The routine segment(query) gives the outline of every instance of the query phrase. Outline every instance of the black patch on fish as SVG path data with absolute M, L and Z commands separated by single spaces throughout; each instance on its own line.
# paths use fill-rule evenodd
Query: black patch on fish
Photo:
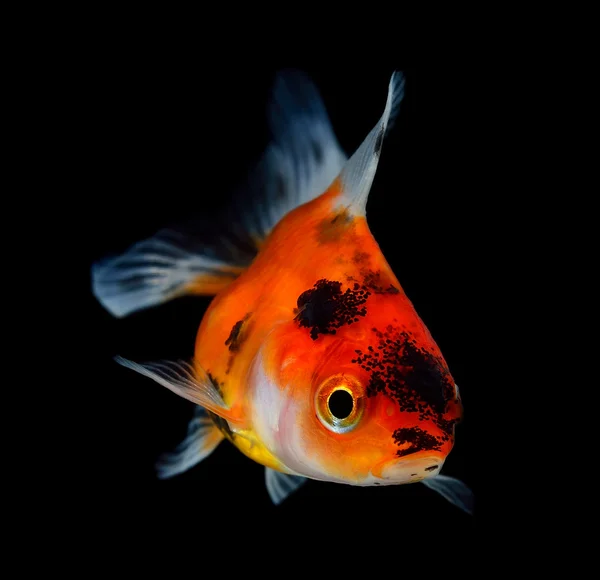
M 226 374 L 228 374 L 232 366 L 235 355 L 240 349 L 248 334 L 248 328 L 244 325 L 251 316 L 251 313 L 247 313 L 245 317 L 234 324 L 225 343 L 231 353 L 228 363 Z
M 365 270 L 362 274 L 364 278 L 364 284 L 368 289 L 373 291 L 376 294 L 398 294 L 399 290 L 390 283 L 387 283 L 382 280 L 380 271 Z
M 394 431 L 393 438 L 397 445 L 401 445 L 410 444 L 407 448 L 399 450 L 395 453 L 399 458 L 419 451 L 428 450 L 434 450 L 439 451 L 441 448 L 441 439 L 430 434 L 418 427 L 411 427 L 409 428 L 400 428 Z
M 353 254 L 352 262 L 358 265 L 364 265 L 370 259 L 370 255 L 368 253 L 359 251 L 355 251 L 354 256 Z
M 330 223 L 332 224 L 341 223 L 348 223 L 352 222 L 353 218 L 352 217 L 346 209 L 344 209 L 338 213 L 334 216 Z
M 206 409 L 205 410 L 222 433 L 233 443 L 234 434 L 231 430 L 229 424 L 225 419 Z M 208 377 L 219 393 L 223 399 L 223 391 L 224 383 L 219 381 L 210 373 L 210 372 L 206 372 Z
M 375 155 L 379 156 L 382 146 L 385 132 L 386 131 L 382 128 L 377 136 L 375 144 Z
M 425 471 L 433 471 L 439 467 L 438 465 L 435 465 L 425 468 Z
M 236 322 L 232 328 L 229 336 L 225 342 L 225 345 L 228 346 L 230 351 L 235 351 L 239 350 L 239 345 L 237 341 L 241 328 L 243 324 L 244 320 L 240 320 Z
M 322 243 L 334 242 L 339 240 L 343 237 L 347 235 L 349 228 L 352 226 L 354 219 L 347 208 L 343 208 L 331 218 L 328 217 L 321 222 L 317 229 L 317 237 L 319 242 Z
M 224 383 L 220 381 L 209 372 L 207 370 L 207 375 L 209 379 L 216 389 L 221 397 L 223 398 L 223 392 L 222 388 L 224 385 Z
M 366 352 L 356 349 L 357 357 L 351 361 L 370 373 L 370 379 L 366 389 L 368 397 L 383 393 L 397 401 L 401 412 L 418 413 L 419 421 L 432 420 L 444 433 L 443 440 L 447 441 L 453 433 L 453 427 L 458 420 L 447 420 L 443 416 L 446 411 L 448 402 L 454 398 L 453 381 L 443 361 L 438 357 L 419 347 L 409 333 L 389 324 L 384 333 L 373 327 L 376 338 L 375 346 L 369 346 Z
M 224 345 L 228 346 L 231 352 L 238 352 L 243 341 L 243 335 L 240 339 L 240 333 L 243 325 L 245 321 L 249 318 L 251 314 L 249 313 L 242 319 L 236 322 L 233 326 L 229 335 Z
M 234 434 L 231 429 L 228 422 L 223 418 L 210 411 L 206 410 L 207 413 L 211 418 L 219 429 L 225 436 L 228 440 L 229 439 L 232 443 L 234 438 Z
M 363 305 L 371 294 L 366 288 L 355 283 L 352 289 L 348 288 L 343 294 L 341 290 L 341 282 L 322 279 L 315 283 L 313 288 L 302 293 L 297 300 L 298 313 L 295 318 L 298 322 L 300 327 L 310 328 L 311 339 L 316 340 L 320 334 L 335 334 L 337 328 L 357 322 L 359 316 L 366 316 L 367 310 Z

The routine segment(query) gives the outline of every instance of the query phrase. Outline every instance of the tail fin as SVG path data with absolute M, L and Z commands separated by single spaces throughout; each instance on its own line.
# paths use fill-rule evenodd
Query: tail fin
M 135 311 L 155 306 L 185 294 L 213 295 L 223 289 L 250 264 L 268 234 L 287 212 L 321 194 L 338 174 L 346 161 L 346 157 L 337 142 L 323 103 L 315 86 L 304 74 L 297 71 L 283 71 L 277 77 L 273 86 L 268 118 L 272 134 L 272 141 L 247 183 L 234 197 L 230 212 L 222 218 L 219 238 L 207 244 L 198 241 L 197 234 L 187 235 L 179 230 L 166 230 L 134 245 L 123 254 L 95 264 L 92 269 L 92 291 L 102 305 L 115 316 L 122 317 Z
M 249 264 L 254 256 L 232 251 L 232 246 L 224 246 L 219 255 L 210 251 L 208 246 L 198 248 L 197 242 L 180 232 L 164 230 L 152 237 L 135 244 L 123 254 L 94 264 L 92 268 L 92 291 L 101 304 L 115 317 L 123 317 L 133 312 L 158 305 L 179 296 L 187 294 L 214 295 L 233 281 Z

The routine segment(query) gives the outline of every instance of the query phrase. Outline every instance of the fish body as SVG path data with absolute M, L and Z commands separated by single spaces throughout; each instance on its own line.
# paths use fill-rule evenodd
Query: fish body
M 186 470 L 209 454 L 225 438 L 247 456 L 266 467 L 267 489 L 277 504 L 308 478 L 362 486 L 424 482 L 465 511 L 471 511 L 472 497 L 462 482 L 439 473 L 454 444 L 454 430 L 462 415 L 461 398 L 443 355 L 400 284 L 369 229 L 366 219 L 366 203 L 385 137 L 402 98 L 404 79 L 397 72 L 392 78 L 383 115 L 353 156 L 348 160 L 337 143 L 317 91 L 304 74 L 284 72 L 275 85 L 270 121 L 275 137 L 259 168 L 262 194 L 248 197 L 248 203 L 262 199 L 259 212 L 249 210 L 236 231 L 253 242 L 256 252 L 249 261 L 226 259 L 208 251 L 191 253 L 186 245 L 163 232 L 93 270 L 94 293 L 117 317 L 189 293 L 216 294 L 200 323 L 192 361 L 141 364 L 119 358 L 121 363 L 149 377 L 198 405 L 185 442 L 159 462 L 159 474 L 165 478 Z

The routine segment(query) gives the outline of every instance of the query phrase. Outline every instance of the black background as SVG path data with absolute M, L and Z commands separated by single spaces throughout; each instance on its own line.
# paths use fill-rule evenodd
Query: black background
M 85 80 L 76 90 L 78 118 L 74 132 L 82 197 L 80 207 L 84 226 L 68 254 L 76 278 L 77 316 L 86 353 L 77 435 L 73 438 L 75 478 L 65 485 L 68 500 L 91 535 L 101 534 L 107 555 L 129 550 L 132 537 L 146 548 L 182 543 L 199 550 L 216 549 L 210 538 L 234 539 L 251 548 L 278 540 L 293 551 L 290 534 L 306 543 L 331 538 L 377 537 L 378 547 L 395 549 L 410 539 L 456 537 L 468 544 L 481 516 L 469 517 L 421 484 L 370 489 L 310 481 L 278 508 L 271 504 L 264 483 L 264 470 L 226 442 L 197 467 L 169 481 L 156 480 L 153 466 L 157 456 L 177 445 L 184 436 L 193 406 L 157 384 L 114 363 L 115 354 L 140 361 L 191 357 L 197 328 L 210 299 L 188 297 L 117 320 L 102 309 L 90 292 L 89 266 L 96 260 L 121 251 L 160 228 L 198 214 L 208 215 L 226 205 L 230 194 L 261 153 L 268 140 L 265 109 L 273 73 L 284 66 L 306 71 L 319 87 L 341 146 L 350 155 L 382 114 L 390 75 L 397 68 L 406 74 L 406 92 L 395 127 L 385 142 L 367 209 L 370 228 L 403 287 L 442 350 L 462 394 L 466 416 L 457 429 L 455 446 L 442 472 L 462 479 L 478 495 L 477 422 L 481 409 L 477 402 L 483 380 L 473 366 L 473 344 L 478 342 L 483 321 L 478 306 L 480 255 L 477 246 L 477 168 L 470 135 L 476 122 L 470 115 L 472 97 L 455 64 L 438 61 L 420 65 L 401 55 L 385 64 L 339 67 L 257 61 L 228 66 L 182 58 L 174 51 L 145 52 L 131 46 L 95 54 L 87 62 Z M 108 537 L 97 531 L 110 528 Z

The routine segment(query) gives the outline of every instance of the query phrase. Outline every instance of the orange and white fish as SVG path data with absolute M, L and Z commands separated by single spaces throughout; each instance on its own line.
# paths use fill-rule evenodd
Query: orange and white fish
M 163 457 L 157 465 L 159 477 L 172 477 L 205 459 L 224 438 L 266 469 L 266 484 L 271 499 L 278 504 L 308 478 L 361 486 L 400 484 L 422 481 L 465 511 L 472 512 L 472 492 L 460 481 L 439 473 L 453 446 L 455 426 L 463 414 L 458 389 L 439 349 L 397 280 L 366 224 L 366 204 L 385 138 L 403 98 L 404 79 L 401 73 L 392 74 L 383 115 L 349 160 L 338 144 L 320 96 L 311 81 L 300 72 L 280 72 L 273 87 L 269 118 L 273 138 L 236 209 L 237 214 L 220 233 L 219 246 L 203 247 L 180 232 L 165 230 L 92 268 L 93 293 L 108 311 L 120 317 L 186 294 L 215 295 L 199 326 L 193 360 L 141 364 L 118 357 L 118 362 L 146 376 L 198 405 L 186 438 L 174 452 Z M 253 247 L 252 255 L 243 252 L 244 243 Z

